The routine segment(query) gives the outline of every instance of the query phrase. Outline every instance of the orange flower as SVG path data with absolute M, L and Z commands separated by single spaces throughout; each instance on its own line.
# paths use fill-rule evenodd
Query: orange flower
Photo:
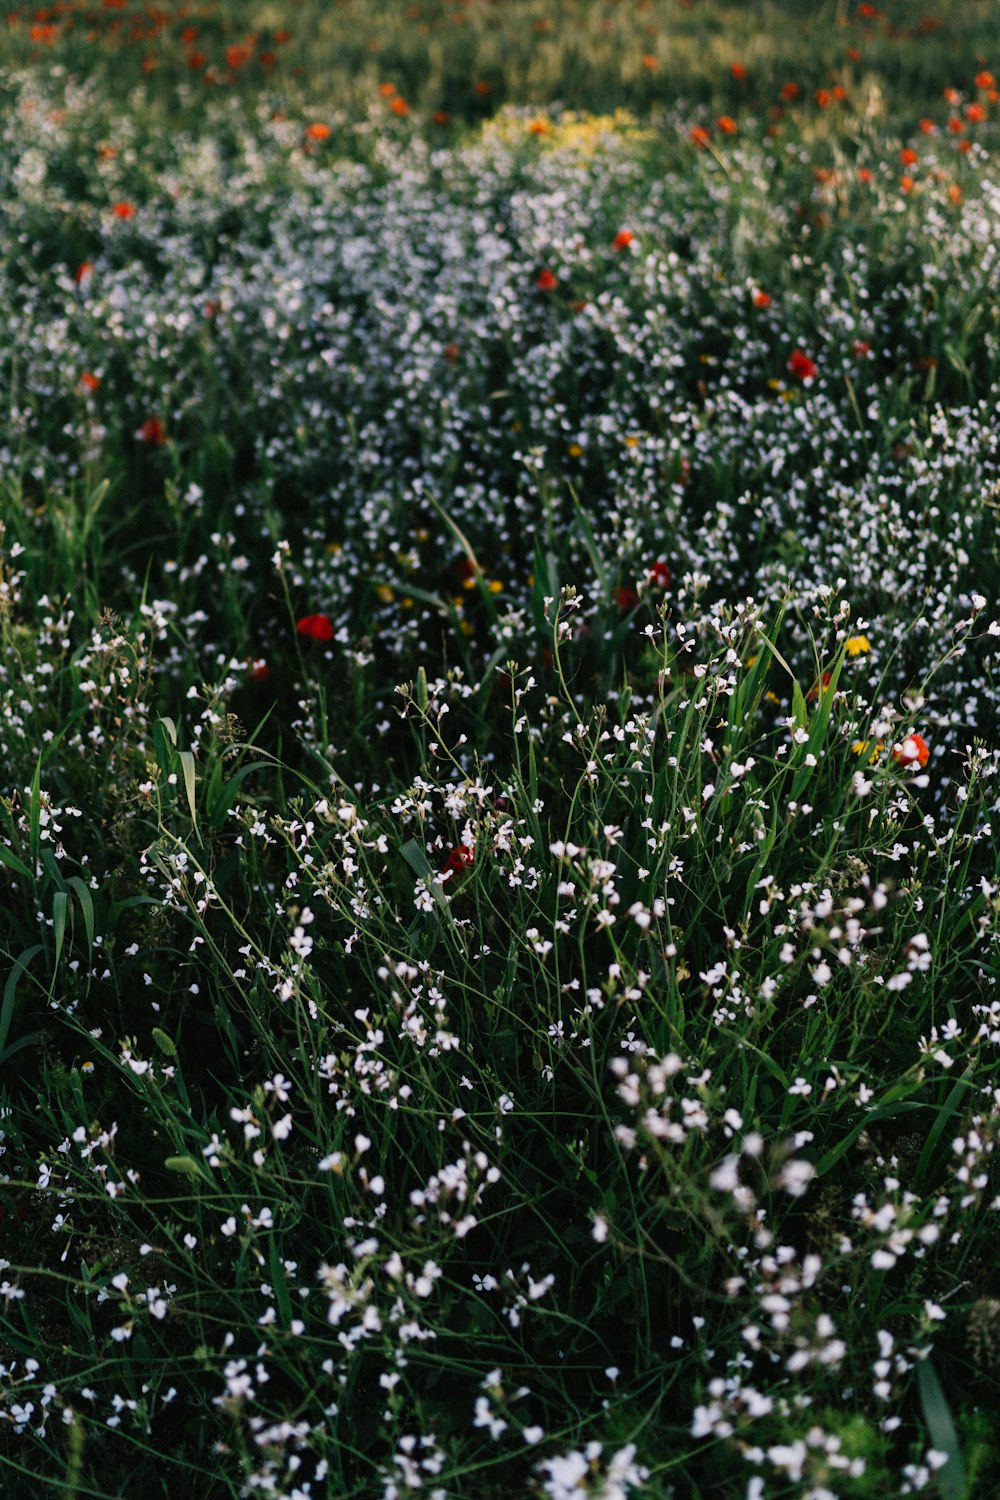
M 815 95 L 816 102 L 819 108 L 824 109 L 829 107 L 833 101 L 833 97 L 830 91 L 823 89 L 818 89 Z
M 554 273 L 548 268 L 543 268 L 536 279 L 535 285 L 540 291 L 547 292 L 554 290 L 558 283 L 558 280 Z
M 327 124 L 320 122 L 312 122 L 306 128 L 305 134 L 308 139 L 318 141 L 324 141 L 328 139 L 331 133 L 330 128 Z
M 869 184 L 872 180 L 873 176 L 871 169 L 865 168 L 858 168 L 857 175 L 859 181 L 865 184 Z
M 710 143 L 711 138 L 709 130 L 705 127 L 699 125 L 692 128 L 689 134 L 689 139 L 691 143 L 701 148 L 707 147 Z
M 928 135 L 936 134 L 938 128 L 936 124 L 932 119 L 926 118 L 922 118 L 919 122 L 919 128 L 922 133 Z
M 652 54 L 647 54 L 642 57 L 643 67 L 648 71 L 652 72 L 658 70 L 658 62 L 656 56 Z
M 755 308 L 762 310 L 770 306 L 772 302 L 772 298 L 770 294 L 762 290 L 757 290 L 753 296 L 753 304 Z
M 80 378 L 80 384 L 87 392 L 92 394 L 97 391 L 100 386 L 101 382 L 100 378 L 89 371 L 84 371 Z
M 893 749 L 893 758 L 900 764 L 904 766 L 917 766 L 921 768 L 925 767 L 929 758 L 929 749 L 921 734 L 910 734 Z
M 963 196 L 962 188 L 956 183 L 951 183 L 948 189 L 948 197 L 950 202 L 956 205 L 961 203 Z
M 124 221 L 131 220 L 135 214 L 135 209 L 134 205 L 126 201 L 120 201 L 112 205 L 112 214 L 117 218 Z
M 391 99 L 390 108 L 393 113 L 399 117 L 403 117 L 409 114 L 409 106 L 400 95 Z
M 386 81 L 379 85 L 379 93 L 386 98 L 390 98 L 394 96 L 396 92 L 396 86 L 391 82 Z
M 995 80 L 994 75 L 987 71 L 982 71 L 976 75 L 974 82 L 977 88 L 985 90 L 991 89 L 995 87 Z
M 900 178 L 900 191 L 905 194 L 911 193 L 915 185 L 915 179 L 907 174 Z
M 626 229 L 621 229 L 615 236 L 613 242 L 613 249 L 618 252 L 625 250 L 633 243 L 634 237 L 633 233 Z
M 739 62 L 734 62 L 730 67 L 730 73 L 733 79 L 737 81 L 742 81 L 746 79 L 747 75 L 747 70 L 746 66 Z
M 433 123 L 439 126 L 447 126 L 451 121 L 451 116 L 447 111 L 441 110 L 437 110 L 432 116 Z
M 786 102 L 791 102 L 797 98 L 801 92 L 800 87 L 796 82 L 790 82 L 783 85 L 780 91 L 780 98 Z
M 917 152 L 912 148 L 907 147 L 900 151 L 900 161 L 905 166 L 914 166 L 919 160 Z
M 973 123 L 981 123 L 986 117 L 986 111 L 984 106 L 977 102 L 973 102 L 966 105 L 965 112 L 966 119 Z
M 79 264 L 74 273 L 74 280 L 77 285 L 85 289 L 89 283 L 94 271 L 94 263 L 85 260 Z
M 733 135 L 737 133 L 738 128 L 735 120 L 731 117 L 724 115 L 717 119 L 716 124 L 721 133 L 725 135 Z

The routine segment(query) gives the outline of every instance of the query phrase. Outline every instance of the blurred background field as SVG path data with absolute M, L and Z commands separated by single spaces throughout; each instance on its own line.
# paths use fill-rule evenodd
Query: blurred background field
M 441 112 L 465 121 L 491 113 L 504 104 L 551 105 L 602 113 L 621 107 L 641 111 L 682 101 L 732 115 L 783 103 L 782 90 L 792 84 L 800 108 L 838 87 L 868 99 L 905 129 L 922 104 L 987 65 L 996 39 L 996 11 L 990 0 L 944 0 L 927 8 L 904 0 L 859 5 L 840 0 L 752 0 L 737 5 L 705 0 L 510 0 L 290 0 L 284 4 L 229 0 L 211 4 L 102 0 L 63 0 L 47 7 L 8 6 L 0 36 L 0 62 L 12 67 L 67 68 L 120 98 L 142 81 L 148 98 L 167 108 L 191 108 L 201 90 L 284 90 L 312 106 L 361 109 L 379 85 L 391 83 L 405 102 L 429 115 Z

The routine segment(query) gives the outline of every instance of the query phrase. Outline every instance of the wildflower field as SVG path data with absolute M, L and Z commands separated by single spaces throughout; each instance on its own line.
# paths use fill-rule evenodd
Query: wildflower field
M 756 0 L 63 0 L 3 9 L 0 45 L 0 1494 L 124 1500 L 522 1500 L 989 1500 L 1000 1491 L 1000 867 L 1000 23 L 991 0 L 766 3 Z

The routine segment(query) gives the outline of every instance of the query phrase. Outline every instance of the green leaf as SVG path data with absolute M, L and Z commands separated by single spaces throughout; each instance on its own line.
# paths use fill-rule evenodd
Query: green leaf
M 153 1039 L 159 1047 L 167 1056 L 177 1058 L 177 1048 L 172 1038 L 160 1028 L 154 1027 L 151 1034 Z
M 211 1184 L 213 1179 L 202 1164 L 190 1155 L 169 1156 L 164 1163 L 166 1169 L 196 1178 L 207 1183 Z
M 181 764 L 187 800 L 193 825 L 197 830 L 197 813 L 195 792 L 196 784 L 196 772 L 194 754 L 189 750 L 177 752 Z
M 92 954 L 94 945 L 95 933 L 95 919 L 93 902 L 91 892 L 85 881 L 78 874 L 67 877 L 66 882 L 76 893 L 82 912 L 88 945 L 88 952 Z
M 64 942 L 69 904 L 69 897 L 65 891 L 57 891 L 53 898 L 53 930 L 55 946 L 55 959 L 54 968 L 58 968 Z M 55 982 L 55 973 L 53 979 L 53 986 Z
M 206 793 L 205 804 L 210 822 L 217 827 L 222 826 L 247 777 L 257 770 L 268 767 L 268 761 L 257 760 L 242 767 L 227 780 L 223 782 Z
M 964 1465 L 957 1432 L 941 1382 L 929 1358 L 918 1361 L 917 1369 L 918 1385 L 925 1422 L 934 1448 L 948 1455 L 947 1461 L 934 1477 L 943 1500 L 962 1500 L 966 1490 Z
M 419 878 L 425 878 L 432 877 L 434 872 L 428 860 L 423 846 L 416 839 L 412 839 L 400 847 L 400 853 Z
M 0 863 L 6 866 L 21 876 L 31 879 L 32 873 L 27 866 L 4 845 L 0 843 Z
M 15 960 L 6 982 L 2 1004 L 0 1008 L 0 1062 L 4 1059 L 7 1039 L 13 1018 L 17 987 L 20 979 L 34 958 L 43 951 L 43 944 L 35 944 L 21 952 Z

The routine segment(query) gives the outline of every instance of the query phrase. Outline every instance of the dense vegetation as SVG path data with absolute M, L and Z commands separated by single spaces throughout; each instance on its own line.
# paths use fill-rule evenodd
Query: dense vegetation
M 991 1161 L 1000 1126 L 1000 706 L 999 191 L 992 6 L 681 4 L 673 0 L 147 5 L 68 2 L 9 14 L 0 37 L 0 522 L 0 1473 L 9 1496 L 462 1497 L 989 1500 L 1000 1473 L 1000 1198 Z

